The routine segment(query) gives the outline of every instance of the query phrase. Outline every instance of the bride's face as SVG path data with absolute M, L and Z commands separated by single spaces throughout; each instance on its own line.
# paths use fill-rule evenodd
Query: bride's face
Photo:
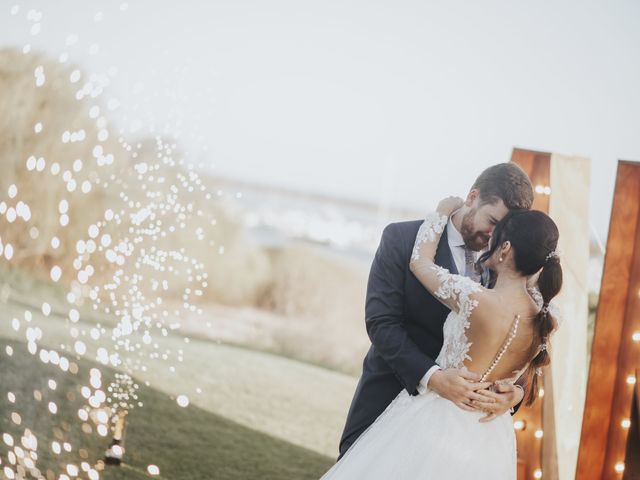
M 463 217 L 460 232 L 466 245 L 474 251 L 480 251 L 487 247 L 491 236 L 496 225 L 508 212 L 508 210 L 501 199 L 494 203 L 487 203 L 481 206 L 479 197 L 476 197 L 472 202 L 468 210 Z

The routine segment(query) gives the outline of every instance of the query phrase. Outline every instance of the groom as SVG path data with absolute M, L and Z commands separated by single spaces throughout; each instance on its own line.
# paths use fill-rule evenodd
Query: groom
M 411 395 L 423 394 L 430 389 L 465 410 L 482 410 L 488 412 L 487 420 L 494 418 L 520 403 L 524 395 L 523 387 L 502 384 L 497 392 L 479 391 L 479 375 L 463 370 L 441 370 L 435 362 L 443 343 L 443 326 L 449 310 L 427 291 L 409 270 L 409 263 L 416 235 L 423 220 L 389 224 L 385 229 L 371 267 L 366 296 L 365 318 L 366 328 L 372 344 L 363 362 L 363 371 L 354 395 L 340 442 L 340 458 L 356 440 L 386 408 L 403 388 Z M 473 185 L 462 208 L 452 215 L 438 245 L 435 263 L 455 273 L 480 279 L 474 267 L 478 252 L 486 247 L 496 224 L 512 209 L 530 209 L 533 201 L 533 190 L 529 178 L 521 168 L 512 163 L 503 163 L 488 168 L 482 172 Z

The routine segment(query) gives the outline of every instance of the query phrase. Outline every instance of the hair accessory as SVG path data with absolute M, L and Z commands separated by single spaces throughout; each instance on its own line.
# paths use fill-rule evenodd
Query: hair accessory
M 540 347 L 540 351 L 543 352 L 541 351 L 546 351 L 548 347 L 546 342 L 544 343 L 542 343 Z
M 545 263 L 549 261 L 551 258 L 555 257 L 559 257 L 559 253 L 555 250 L 552 250 L 545 258 Z
M 541 376 L 542 376 L 542 369 L 540 368 L 536 368 L 536 372 L 535 370 L 536 375 Z
M 548 314 L 549 310 L 549 304 L 544 304 L 541 310 L 542 313 L 544 314 Z

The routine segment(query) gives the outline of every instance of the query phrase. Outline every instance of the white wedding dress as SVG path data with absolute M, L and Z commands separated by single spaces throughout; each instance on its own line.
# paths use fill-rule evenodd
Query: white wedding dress
M 431 391 L 413 397 L 403 389 L 387 408 L 356 441 L 339 461 L 320 480 L 407 480 L 411 479 L 478 480 L 505 480 L 516 479 L 516 440 L 511 416 L 508 412 L 486 424 L 478 421 L 486 414 L 462 410 L 452 402 Z M 457 297 L 457 311 L 451 311 L 444 325 L 444 342 L 436 362 L 441 368 L 463 368 L 470 346 L 465 333 L 471 312 L 478 302 L 468 296 L 481 286 L 466 277 L 450 274 L 447 270 L 437 267 L 441 286 L 435 295 L 444 298 Z M 509 383 L 518 378 L 519 373 Z

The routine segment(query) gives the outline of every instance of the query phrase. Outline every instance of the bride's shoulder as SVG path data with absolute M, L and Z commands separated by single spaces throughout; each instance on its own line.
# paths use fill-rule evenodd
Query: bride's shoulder
M 466 301 L 472 303 L 475 307 L 479 301 L 484 302 L 485 293 L 490 291 L 479 283 L 465 276 L 453 273 L 441 266 L 433 264 L 432 268 L 435 272 L 440 284 L 439 292 L 443 292 L 443 296 L 456 297 L 461 301 Z
M 478 285 L 478 288 L 473 292 L 472 297 L 476 304 L 474 311 L 475 316 L 481 321 L 485 318 L 488 323 L 491 323 L 491 319 L 504 309 L 504 303 L 502 298 L 494 291 L 483 286 Z

